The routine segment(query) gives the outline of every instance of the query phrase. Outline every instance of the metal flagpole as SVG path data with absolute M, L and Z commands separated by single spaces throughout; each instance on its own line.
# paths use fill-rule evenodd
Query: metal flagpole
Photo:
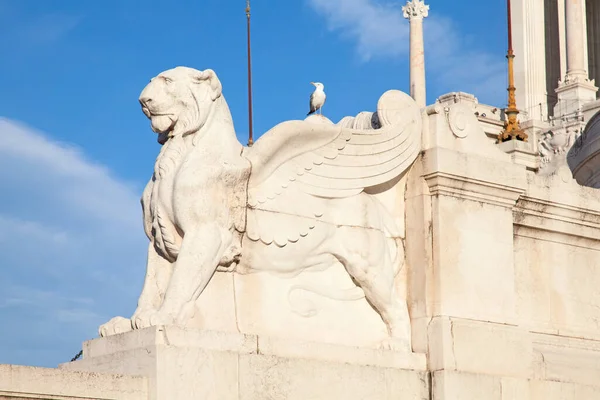
M 248 70 L 248 100 L 249 126 L 248 145 L 250 148 L 253 144 L 253 124 L 252 91 L 252 82 L 251 59 L 251 51 L 250 28 L 250 0 L 246 0 L 246 10 L 245 10 L 247 18 L 247 48 Z

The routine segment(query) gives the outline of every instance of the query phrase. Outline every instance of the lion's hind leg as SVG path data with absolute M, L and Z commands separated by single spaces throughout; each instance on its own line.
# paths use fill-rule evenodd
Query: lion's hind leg
M 340 251 L 336 256 L 356 282 L 364 291 L 366 299 L 379 314 L 387 327 L 390 338 L 383 343 L 383 347 L 398 350 L 411 351 L 410 321 L 405 297 L 403 294 L 404 290 L 397 290 L 397 283 L 403 284 L 405 282 L 397 282 L 397 277 L 400 267 L 395 264 L 404 262 L 402 243 L 397 244 L 399 255 L 392 260 L 389 249 L 391 241 L 382 232 L 375 230 L 350 227 L 341 227 L 339 239 L 343 242 Z

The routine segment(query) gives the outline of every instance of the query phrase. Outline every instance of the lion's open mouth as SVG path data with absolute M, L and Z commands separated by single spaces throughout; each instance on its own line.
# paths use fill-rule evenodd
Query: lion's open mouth
M 142 111 L 147 118 L 158 117 L 171 117 L 174 115 L 171 113 L 161 113 L 153 111 L 148 107 L 144 105 L 142 105 Z
M 147 107 L 142 106 L 142 111 L 147 118 L 151 118 L 152 114 L 151 113 Z

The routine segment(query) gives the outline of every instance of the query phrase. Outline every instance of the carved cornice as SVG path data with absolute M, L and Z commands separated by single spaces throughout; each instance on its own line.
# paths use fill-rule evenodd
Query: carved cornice
M 524 193 L 523 189 L 513 187 L 452 174 L 437 171 L 423 176 L 429 187 L 430 193 L 434 196 L 438 195 L 447 196 L 470 200 L 498 206 L 512 208 L 516 203 L 520 196 Z
M 597 385 L 597 376 L 600 376 L 600 366 L 597 361 L 600 354 L 600 347 L 599 336 L 593 324 L 586 326 L 576 326 L 563 320 L 549 324 L 554 328 L 542 333 L 532 332 L 531 339 L 533 352 L 537 359 L 533 366 L 535 375 L 543 379 L 549 380 L 569 382 L 582 385 Z M 593 303 L 588 306 L 594 307 Z
M 514 210 L 514 225 L 523 227 L 566 235 L 589 239 L 597 242 L 600 235 L 600 213 L 599 211 L 532 197 L 523 195 L 519 200 Z M 540 236 L 536 234 L 535 237 Z
M 575 74 L 571 73 L 571 74 L 567 73 L 564 80 L 560 80 L 558 84 L 560 89 L 567 86 L 574 84 L 580 84 L 587 87 L 591 88 L 595 88 L 595 80 L 587 78 L 587 74 L 584 70 L 583 73 Z
M 428 16 L 429 6 L 424 4 L 424 0 L 409 0 L 406 5 L 402 7 L 404 18 L 410 19 L 422 19 Z

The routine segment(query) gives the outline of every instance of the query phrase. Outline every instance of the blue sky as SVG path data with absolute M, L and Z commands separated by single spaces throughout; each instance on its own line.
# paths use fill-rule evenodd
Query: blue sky
M 0 0 L 0 161 L 0 363 L 54 366 L 71 358 L 80 350 L 82 341 L 97 336 L 97 326 L 115 315 L 129 316 L 133 311 L 143 281 L 147 241 L 142 230 L 139 196 L 150 175 L 159 146 L 136 99 L 149 79 L 163 70 L 179 65 L 215 69 L 222 82 L 240 140 L 246 142 L 247 122 L 245 0 L 208 0 L 150 1 Z M 408 91 L 408 22 L 401 15 L 402 0 L 324 0 L 252 1 L 252 34 L 255 137 L 284 120 L 305 118 L 312 81 L 323 81 L 328 97 L 323 114 L 335 121 L 362 111 L 373 111 L 380 94 L 392 88 Z M 483 104 L 505 105 L 505 14 L 503 2 L 454 2 L 430 0 L 430 15 L 425 21 L 425 31 L 428 104 L 450 90 L 474 93 Z

